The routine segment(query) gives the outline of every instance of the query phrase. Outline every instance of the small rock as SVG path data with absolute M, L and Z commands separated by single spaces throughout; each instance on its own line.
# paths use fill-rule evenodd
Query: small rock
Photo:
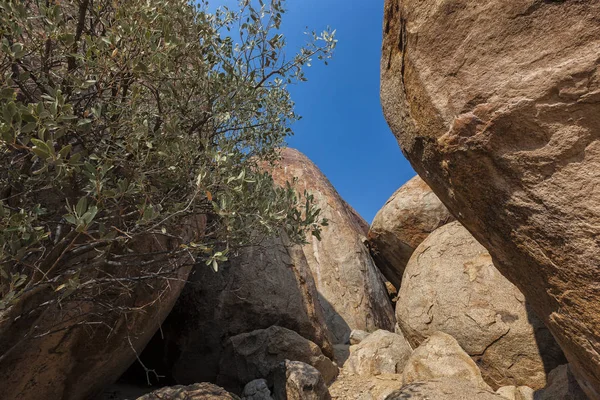
M 324 380 L 319 371 L 315 368 L 302 362 L 285 360 L 278 367 L 274 375 L 274 390 L 275 400 L 330 400 L 331 398 Z
M 311 365 L 321 372 L 325 381 L 330 384 L 338 374 L 338 368 L 330 359 L 323 355 L 319 346 L 301 336 L 297 333 L 288 329 L 276 326 L 272 326 L 268 328 L 234 336 L 227 341 L 220 363 L 220 374 L 217 379 L 217 383 L 233 392 L 238 393 L 246 383 L 256 379 L 266 378 L 270 384 L 272 374 L 280 363 L 285 360 L 301 361 Z
M 485 383 L 477 366 L 474 362 L 453 337 L 445 333 L 437 331 L 433 334 L 416 349 L 409 358 L 404 369 L 403 375 L 404 383 L 409 384 L 415 382 L 422 382 L 437 379 L 444 379 L 449 378 L 457 381 L 462 380 L 468 381 L 475 386 L 485 390 L 492 391 L 490 387 Z
M 345 370 L 349 373 L 366 376 L 373 376 L 383 374 L 401 374 L 412 352 L 411 347 L 401 334 L 397 334 L 383 330 L 378 330 L 368 336 L 357 345 L 351 347 L 351 354 L 344 366 Z
M 370 335 L 370 333 L 362 330 L 352 330 L 350 334 L 349 341 L 351 345 L 355 345 L 358 344 L 365 339 Z
M 518 386 L 520 387 L 512 386 L 505 386 L 498 389 L 496 393 L 510 400 L 534 400 L 534 391 L 532 388 L 525 386 Z
M 137 400 L 239 400 L 239 397 L 227 392 L 222 388 L 209 383 L 195 383 L 197 384 L 186 386 L 181 386 L 165 387 L 138 398 Z
M 269 389 L 267 381 L 264 379 L 256 379 L 246 384 L 242 393 L 242 400 L 273 400 L 271 393 Z

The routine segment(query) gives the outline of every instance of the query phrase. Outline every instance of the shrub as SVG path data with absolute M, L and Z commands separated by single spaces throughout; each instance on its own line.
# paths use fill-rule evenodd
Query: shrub
M 317 236 L 323 223 L 310 195 L 275 187 L 269 174 L 257 168 L 258 163 L 277 160 L 277 148 L 291 132 L 290 126 L 297 118 L 286 86 L 304 80 L 303 69 L 314 58 L 329 59 L 337 42 L 330 31 L 317 35 L 291 59 L 285 59 L 285 39 L 279 30 L 283 11 L 282 1 L 242 1 L 238 11 L 222 8 L 211 14 L 205 1 L 194 5 L 185 0 L 90 0 L 64 1 L 0 0 L 0 310 L 7 308 L 41 285 L 49 286 L 64 299 L 83 286 L 82 271 L 156 264 L 185 254 L 216 269 L 231 250 L 283 228 L 294 241 L 301 242 L 308 231 Z M 161 252 L 140 255 L 133 244 L 150 234 L 176 244 Z M 193 241 L 181 232 L 182 223 L 200 215 L 207 217 L 205 227 Z

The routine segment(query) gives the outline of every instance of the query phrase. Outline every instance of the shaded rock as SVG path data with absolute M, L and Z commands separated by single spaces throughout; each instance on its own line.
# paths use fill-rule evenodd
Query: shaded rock
M 496 393 L 502 396 L 507 399 L 512 400 L 534 400 L 534 391 L 532 388 L 525 386 L 515 387 L 517 386 L 503 386 L 496 391 Z
M 400 288 L 403 272 L 412 254 L 419 244 L 432 232 L 439 227 L 455 219 L 440 200 L 419 176 L 415 176 L 394 193 L 376 215 L 369 230 L 368 237 L 369 248 L 377 266 L 396 288 Z
M 151 354 L 151 349 L 147 350 L 142 358 L 147 365 L 155 365 L 164 359 L 166 364 L 163 370 L 156 367 L 163 376 L 171 370 L 176 382 L 188 384 L 200 381 L 215 381 L 219 371 L 219 362 L 226 340 L 232 336 L 277 325 L 293 330 L 320 346 L 327 355 L 333 356 L 333 351 L 326 327 L 325 320 L 311 272 L 306 260 L 298 249 L 286 246 L 285 238 L 269 238 L 256 246 L 245 248 L 227 262 L 220 265 L 217 273 L 204 264 L 197 266 L 171 314 L 163 326 L 161 334 L 156 335 L 153 347 L 162 349 L 159 354 Z
M 188 256 L 160 260 L 156 254 L 170 251 L 179 247 L 180 241 L 166 235 L 143 235 L 134 239 L 125 247 L 114 246 L 112 254 L 138 254 L 131 264 L 102 266 L 81 270 L 79 277 L 79 289 L 60 301 L 60 293 L 45 284 L 31 290 L 15 304 L 0 312 L 0 379 L 2 383 L 2 399 L 37 400 L 41 394 L 47 399 L 76 400 L 91 398 L 101 393 L 104 387 L 117 380 L 141 352 L 171 310 L 184 285 L 194 260 Z M 188 219 L 175 234 L 185 241 L 194 240 L 204 234 L 205 218 L 197 217 Z M 98 253 L 92 248 L 89 252 L 67 257 L 68 261 L 90 265 Z M 69 268 L 69 265 L 57 265 L 58 269 Z
M 402 375 L 398 374 L 382 374 L 374 376 L 363 376 L 351 374 L 343 371 L 329 388 L 332 399 L 337 400 L 384 400 L 390 394 L 402 387 Z
M 521 292 L 496 269 L 490 255 L 460 223 L 453 222 L 436 230 L 417 248 L 406 269 L 396 309 L 398 325 L 413 347 L 435 331 L 442 331 L 454 337 L 460 345 L 477 363 L 486 382 L 494 388 L 510 385 L 527 385 L 535 389 L 544 387 L 546 383 L 546 372 L 564 362 L 561 350 L 546 327 L 528 308 Z
M 378 330 L 368 336 L 357 345 L 351 347 L 351 352 L 350 356 L 344 365 L 345 371 L 351 374 L 363 375 L 367 376 L 385 374 L 401 374 L 408 359 L 412 353 L 412 349 L 406 340 L 401 334 L 397 334 L 383 330 Z
M 368 337 L 371 333 L 360 330 L 352 330 L 349 337 L 349 344 L 354 345 L 358 344 Z
M 418 173 L 456 217 L 490 252 L 501 272 L 519 287 L 559 343 L 583 389 L 593 398 L 600 398 L 600 327 L 598 269 L 600 262 L 600 147 L 598 102 L 600 97 L 600 75 L 598 57 L 600 50 L 600 2 L 595 1 L 481 0 L 386 0 L 385 10 L 381 95 L 385 116 L 404 153 Z
M 477 387 L 491 391 L 491 388 L 485 383 L 477 366 L 469 356 L 452 336 L 442 332 L 435 332 L 418 347 L 414 351 L 406 363 L 403 373 L 404 384 L 409 384 L 415 382 L 421 382 L 439 379 L 465 380 Z
M 350 347 L 352 346 L 345 344 L 336 344 L 338 345 L 334 345 L 334 360 L 338 366 L 342 367 L 350 355 Z
M 304 338 L 295 332 L 281 327 L 273 326 L 266 329 L 238 335 L 229 339 L 220 361 L 220 374 L 217 379 L 217 383 L 233 392 L 239 392 L 245 384 L 255 379 L 266 378 L 272 383 L 272 374 L 277 366 L 285 360 L 301 361 L 314 367 L 321 373 L 326 383 L 332 382 L 338 374 L 338 369 L 329 358 L 325 357 L 317 345 Z
M 405 400 L 407 399 L 416 400 L 505 400 L 505 398 L 489 390 L 484 389 L 468 381 L 460 379 L 442 379 L 423 382 L 417 382 L 409 384 L 387 396 L 384 400 Z
M 363 243 L 368 225 L 364 221 L 340 196 L 320 170 L 305 156 L 296 150 L 287 148 L 281 150 L 281 159 L 278 166 L 272 170 L 275 182 L 282 185 L 296 177 L 299 179 L 293 186 L 301 193 L 307 190 L 314 195 L 315 202 L 321 210 L 320 216 L 328 219 L 329 225 L 323 229 L 321 242 L 314 237 L 309 238 L 310 243 L 303 247 L 303 254 L 299 256 L 307 259 L 315 280 L 320 302 L 324 309 L 328 328 L 333 335 L 335 344 L 346 344 L 352 329 L 373 331 L 379 328 L 392 330 L 395 320 L 392 307 L 385 287 L 366 247 Z
M 266 379 L 256 379 L 246 384 L 242 393 L 242 400 L 273 400 L 271 393 L 269 389 L 268 384 Z
M 274 375 L 274 390 L 275 400 L 327 400 L 331 399 L 327 386 L 320 372 L 312 366 L 302 362 L 285 360 L 277 368 Z
M 239 397 L 231 394 L 218 386 L 208 383 L 198 383 L 193 385 L 185 386 L 180 385 L 171 387 L 165 387 L 151 393 L 138 398 L 137 400 L 239 400 Z
M 548 384 L 546 388 L 535 392 L 533 398 L 536 400 L 587 400 L 588 398 L 579 385 L 574 376 L 568 364 L 557 367 L 551 371 L 548 377 Z

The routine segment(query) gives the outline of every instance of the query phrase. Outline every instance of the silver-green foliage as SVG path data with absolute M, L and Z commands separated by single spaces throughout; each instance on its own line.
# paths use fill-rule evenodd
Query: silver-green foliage
M 179 245 L 162 256 L 171 257 L 185 252 L 216 268 L 231 249 L 283 228 L 294 241 L 304 241 L 306 231 L 318 236 L 323 223 L 309 193 L 298 195 L 291 187 L 275 188 L 271 176 L 257 166 L 277 160 L 277 149 L 291 133 L 290 124 L 297 119 L 286 85 L 305 80 L 302 69 L 314 58 L 329 59 L 336 43 L 332 32 L 312 35 L 311 40 L 295 57 L 285 58 L 285 39 L 280 32 L 283 1 L 241 1 L 239 10 L 220 9 L 209 14 L 207 3 L 191 4 L 186 0 L 48 0 L 0 0 L 0 310 L 40 284 L 51 285 L 55 291 L 70 293 L 77 288 L 80 269 L 140 263 L 136 257 L 125 257 L 129 242 L 143 235 L 160 235 L 177 239 Z M 201 241 L 185 241 L 178 232 L 181 222 L 200 214 L 209 218 Z M 93 254 L 80 261 L 82 253 Z

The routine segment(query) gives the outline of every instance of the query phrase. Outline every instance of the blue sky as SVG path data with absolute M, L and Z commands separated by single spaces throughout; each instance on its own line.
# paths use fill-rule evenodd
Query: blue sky
M 303 32 L 310 30 L 321 31 L 329 25 L 338 31 L 335 37 L 339 40 L 333 60 L 326 66 L 315 61 L 305 74 L 309 81 L 289 88 L 298 112 L 304 118 L 293 126 L 296 135 L 288 139 L 288 144 L 304 153 L 321 169 L 344 199 L 350 204 L 370 223 L 377 212 L 396 189 L 416 174 L 403 156 L 393 135 L 390 131 L 382 114 L 379 97 L 379 65 L 383 11 L 383 0 L 288 0 L 282 26 L 283 32 L 287 39 L 289 52 L 299 48 L 306 38 Z M 230 0 L 212 2 L 230 5 L 238 4 Z

